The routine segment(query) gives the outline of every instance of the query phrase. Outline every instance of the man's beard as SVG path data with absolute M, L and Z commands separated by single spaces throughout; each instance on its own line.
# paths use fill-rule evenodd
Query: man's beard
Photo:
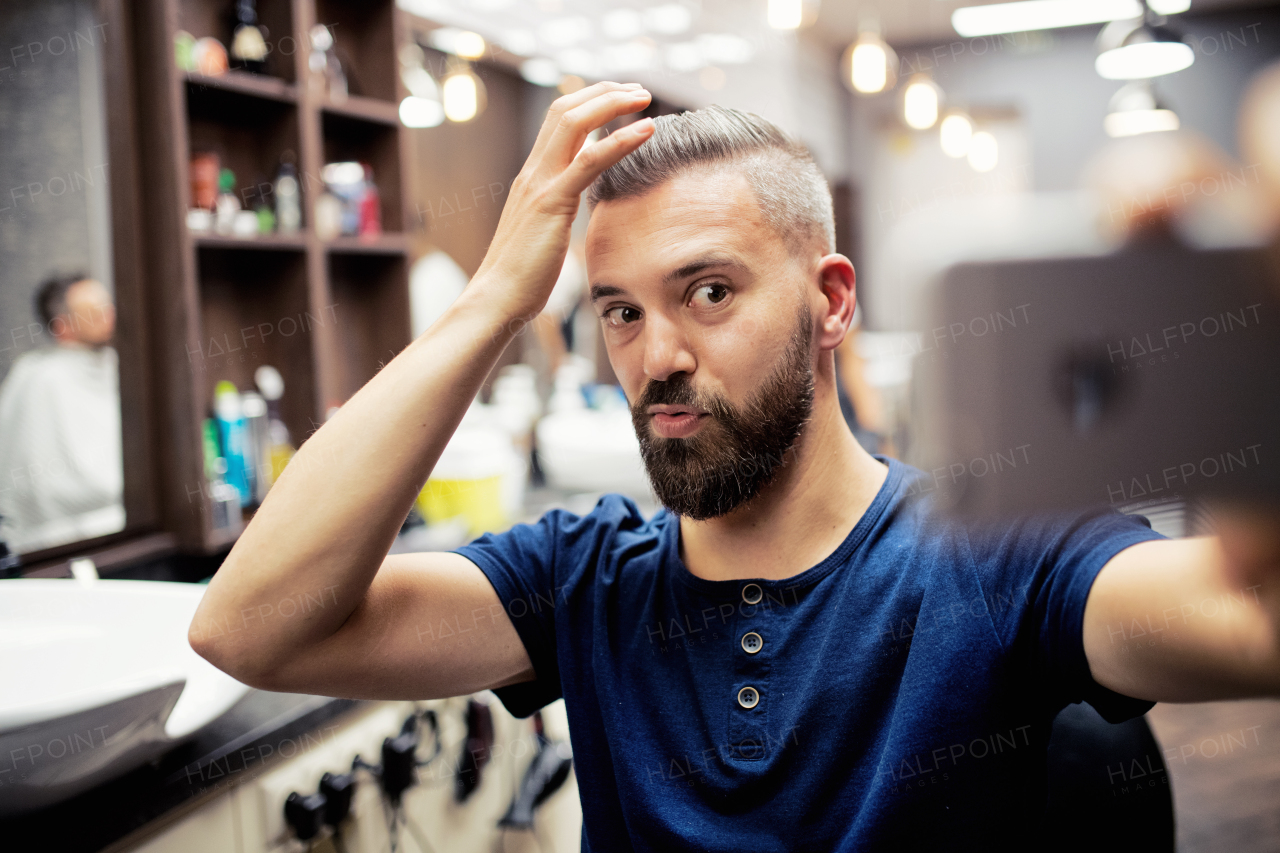
M 677 373 L 666 381 L 649 381 L 631 411 L 644 463 L 657 498 L 672 512 L 698 521 L 725 515 L 755 497 L 774 478 L 811 415 L 814 396 L 814 379 L 810 353 L 811 313 L 806 302 L 800 312 L 797 327 L 775 369 L 740 409 L 719 394 L 703 394 L 695 389 L 688 373 Z M 708 412 L 707 422 L 689 438 L 666 438 L 653 433 L 647 408 L 657 404 L 686 405 Z

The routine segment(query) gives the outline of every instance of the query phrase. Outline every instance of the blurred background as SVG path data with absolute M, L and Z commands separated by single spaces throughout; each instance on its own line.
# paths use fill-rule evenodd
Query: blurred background
M 857 267 L 858 323 L 836 355 L 843 411 L 865 448 L 915 463 L 925 458 L 918 367 L 945 359 L 956 334 L 935 324 L 938 280 L 958 263 L 1106 256 L 1152 233 L 1202 252 L 1271 247 L 1280 218 L 1280 6 L 1241 0 L 1055 0 L 971 5 L 971 0 L 605 0 L 6 0 L 0 18 L 0 578 L 0 825 L 21 850 L 577 850 L 581 822 L 561 702 L 528 721 L 511 718 L 489 693 L 425 703 L 360 702 L 249 691 L 211 668 L 189 650 L 184 634 L 201 591 L 299 444 L 459 295 L 482 260 L 511 187 L 552 100 L 598 80 L 640 81 L 656 96 L 641 118 L 720 104 L 759 113 L 804 141 L 830 182 L 836 209 L 837 247 Z M 491 375 L 405 522 L 394 551 L 443 550 L 562 506 L 586 513 L 603 492 L 623 492 L 655 511 L 628 411 L 585 294 L 584 206 L 564 268 L 543 316 L 520 331 Z M 1081 806 L 1187 850 L 1280 850 L 1280 709 L 1274 700 L 1155 707 L 1137 755 L 1082 763 L 1098 794 Z M 1131 489 L 1124 503 L 1172 537 L 1213 529 L 1197 500 L 1138 501 Z M 320 589 L 257 617 L 284 618 L 326 604 Z M 1002 304 L 1010 329 L 1031 320 Z M 421 626 L 432 641 L 450 626 Z

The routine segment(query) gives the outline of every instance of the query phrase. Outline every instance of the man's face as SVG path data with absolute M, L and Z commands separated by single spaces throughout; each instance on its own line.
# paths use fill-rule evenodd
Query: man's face
M 92 347 L 103 347 L 111 341 L 115 328 L 115 310 L 110 294 L 101 282 L 91 279 L 86 279 L 72 285 L 66 292 L 67 312 L 53 322 L 52 331 L 60 340 L 77 342 Z
M 810 415 L 814 395 L 811 294 L 808 287 L 821 254 L 815 247 L 811 258 L 796 259 L 763 216 L 750 185 L 740 171 L 698 171 L 678 177 L 641 197 L 600 203 L 593 212 L 587 237 L 587 264 L 596 314 L 601 315 L 609 358 L 629 400 L 645 464 L 657 496 L 672 511 L 698 520 L 722 515 L 750 500 L 773 478 Z

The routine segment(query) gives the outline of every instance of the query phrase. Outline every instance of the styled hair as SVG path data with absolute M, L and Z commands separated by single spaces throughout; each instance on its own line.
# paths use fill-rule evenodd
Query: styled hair
M 697 110 L 655 117 L 655 131 L 644 144 L 598 176 L 588 189 L 588 205 L 591 210 L 600 202 L 640 196 L 674 178 L 702 167 L 730 167 L 742 170 L 752 188 L 766 220 L 794 252 L 810 239 L 821 242 L 826 252 L 834 251 L 835 237 L 833 206 L 829 186 L 807 148 L 774 124 L 754 114 L 714 105 Z
M 70 274 L 51 277 L 42 283 L 35 294 L 35 308 L 43 324 L 48 328 L 53 319 L 69 311 L 66 300 L 68 291 L 74 285 L 91 277 L 86 273 L 78 271 Z

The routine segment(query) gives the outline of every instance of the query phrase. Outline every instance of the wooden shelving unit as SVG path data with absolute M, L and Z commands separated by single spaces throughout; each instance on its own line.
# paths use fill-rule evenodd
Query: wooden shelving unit
M 259 0 L 257 6 L 272 49 L 263 75 L 234 70 L 215 78 L 182 71 L 174 63 L 174 34 L 180 30 L 230 43 L 234 0 L 141 0 L 134 31 L 144 214 L 151 223 L 144 238 L 154 348 L 161 410 L 167 422 L 159 452 L 166 508 L 162 524 L 186 551 L 210 552 L 226 548 L 235 538 L 213 528 L 204 480 L 201 432 L 216 382 L 229 379 L 242 390 L 253 388 L 253 373 L 262 363 L 276 366 L 286 379 L 281 412 L 296 445 L 305 440 L 332 406 L 341 404 L 409 341 L 406 157 L 407 139 L 397 117 L 402 91 L 396 56 L 407 30 L 393 0 Z M 243 239 L 187 232 L 185 221 L 191 202 L 189 164 L 193 152 L 214 151 L 236 173 L 238 189 L 273 182 L 283 157 L 293 159 L 299 172 L 303 214 L 302 233 Z M 344 237 L 322 242 L 314 231 L 314 208 L 324 164 L 341 159 L 369 162 L 380 194 L 383 234 L 374 238 Z M 317 22 L 328 25 L 348 79 L 349 97 L 334 103 L 308 66 L 310 28 Z

